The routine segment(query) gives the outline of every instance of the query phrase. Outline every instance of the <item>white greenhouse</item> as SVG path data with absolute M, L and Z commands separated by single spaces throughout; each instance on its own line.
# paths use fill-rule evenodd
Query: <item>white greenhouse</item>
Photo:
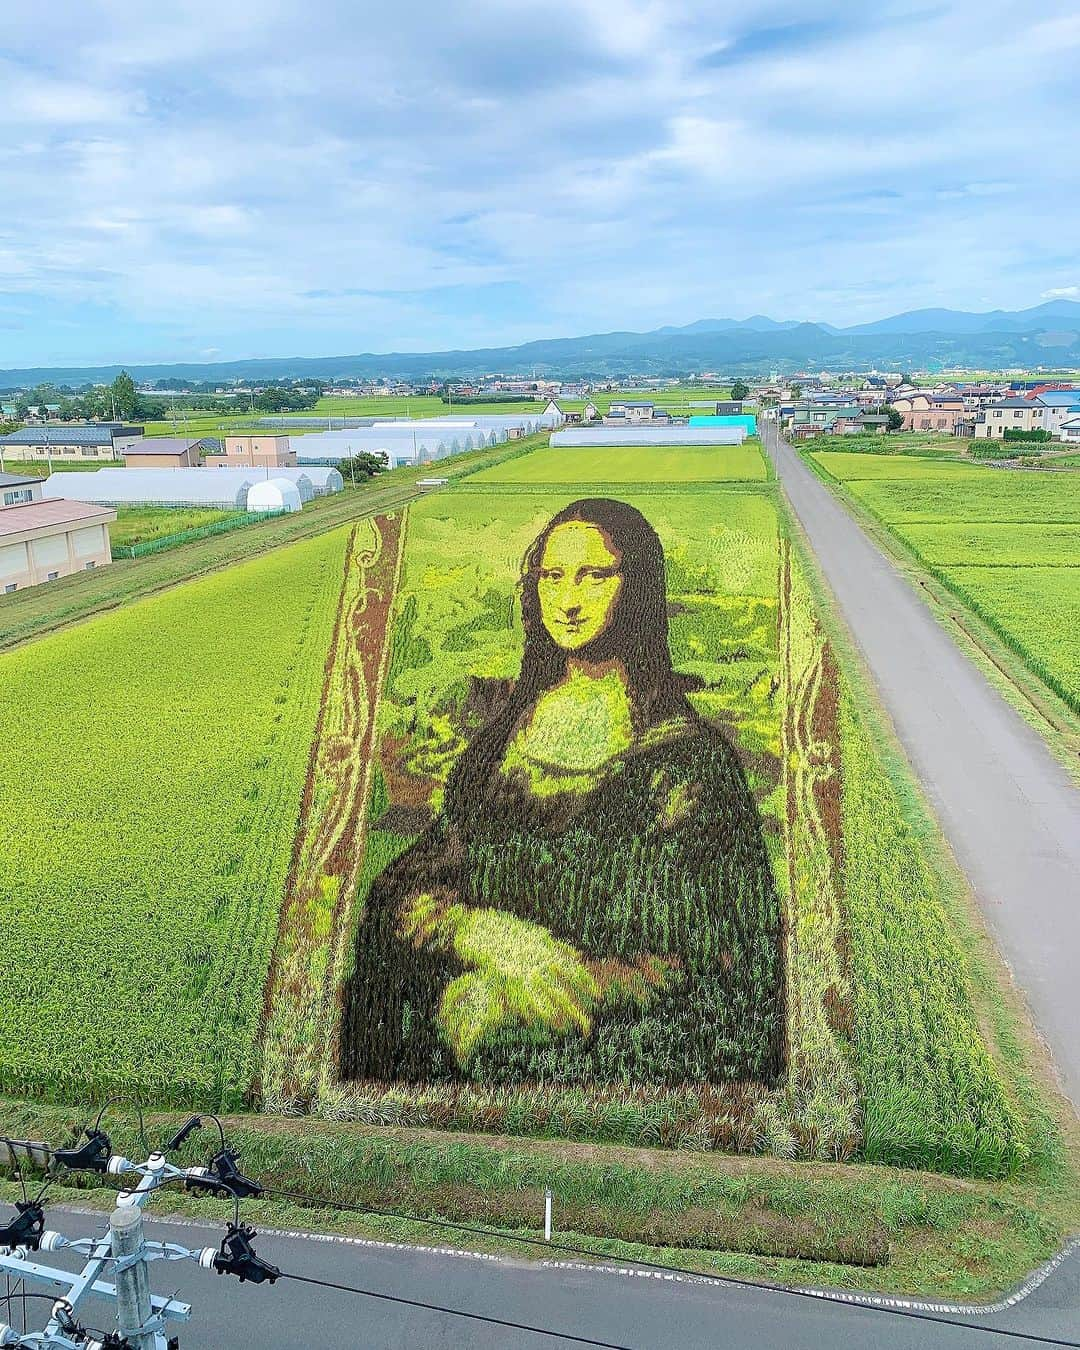
M 363 428 L 347 431 L 319 433 L 295 438 L 291 443 L 296 452 L 299 465 L 332 465 L 362 452 L 385 454 L 391 467 L 417 464 L 430 459 L 444 458 L 453 453 L 452 443 L 442 436 L 411 431 L 396 431 Z
M 694 427 L 680 426 L 655 428 L 640 425 L 625 427 L 571 428 L 552 432 L 549 443 L 553 446 L 596 447 L 703 446 L 728 446 L 740 444 L 745 438 L 745 428 L 732 426 L 718 427 Z
M 331 467 L 306 465 L 302 468 L 276 467 L 272 470 L 272 476 L 286 478 L 301 484 L 302 489 L 301 494 L 304 500 L 308 500 L 303 491 L 303 482 L 309 483 L 315 497 L 342 492 L 344 484 L 342 476 L 338 469 Z
M 283 477 L 275 477 L 255 482 L 250 488 L 247 495 L 247 510 L 253 512 L 299 512 L 302 508 L 302 500 L 298 483 Z
M 62 498 L 110 506 L 147 505 L 170 507 L 197 506 L 230 510 L 246 510 L 248 494 L 257 472 L 250 469 L 187 468 L 153 469 L 105 468 L 94 471 L 80 471 L 52 474 L 43 484 L 43 497 Z

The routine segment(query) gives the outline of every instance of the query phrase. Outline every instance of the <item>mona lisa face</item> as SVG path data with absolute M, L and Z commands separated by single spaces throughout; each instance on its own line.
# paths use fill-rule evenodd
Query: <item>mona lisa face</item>
M 541 617 L 546 629 L 559 647 L 569 651 L 578 650 L 601 635 L 610 622 L 622 584 L 621 557 L 597 526 L 584 522 L 571 521 L 556 526 L 547 539 L 540 562 L 538 594 Z

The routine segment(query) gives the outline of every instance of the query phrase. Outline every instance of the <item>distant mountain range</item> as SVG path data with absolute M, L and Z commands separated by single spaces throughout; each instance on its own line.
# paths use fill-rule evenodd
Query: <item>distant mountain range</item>
M 931 334 L 954 335 L 1000 332 L 1013 333 L 1058 330 L 1080 333 L 1080 303 L 1060 298 L 1026 310 L 1012 312 L 1001 310 L 979 313 L 933 308 L 909 311 L 868 323 L 841 328 L 825 323 L 801 323 L 793 320 L 777 321 L 760 314 L 743 320 L 723 319 L 700 320 L 682 327 L 664 327 L 654 331 L 658 335 L 745 332 L 771 332 L 786 331 L 800 327 L 813 327 L 832 335 L 884 335 L 888 334 L 925 335 Z
M 634 373 L 674 377 L 706 370 L 734 375 L 876 368 L 934 370 L 961 368 L 992 370 L 1042 367 L 1080 371 L 1080 303 L 1060 298 L 1026 310 L 977 313 L 940 309 L 916 310 L 847 328 L 796 320 L 777 321 L 759 314 L 747 319 L 708 319 L 644 333 L 619 332 L 537 341 L 514 347 L 423 353 L 365 354 L 316 358 L 270 358 L 211 363 L 130 364 L 125 367 L 141 382 L 170 378 L 220 381 L 318 376 L 333 380 L 351 377 L 472 377 L 493 372 L 516 375 L 606 378 Z M 0 370 L 0 388 L 28 387 L 45 381 L 73 384 L 112 380 L 122 367 L 113 365 L 91 368 L 45 368 Z

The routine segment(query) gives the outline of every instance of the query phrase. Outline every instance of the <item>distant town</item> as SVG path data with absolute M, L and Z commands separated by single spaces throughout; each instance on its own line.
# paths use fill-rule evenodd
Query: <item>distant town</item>
M 0 541 L 5 595 L 183 541 L 194 531 L 228 530 L 302 508 L 388 470 L 413 470 L 420 489 L 442 485 L 438 462 L 546 433 L 554 444 L 580 429 L 588 444 L 731 445 L 757 433 L 759 418 L 772 422 L 793 443 L 822 438 L 951 437 L 970 459 L 1015 463 L 1062 456 L 1080 441 L 1080 384 L 1038 375 L 934 379 L 914 372 L 816 372 L 748 380 L 709 370 L 689 379 L 643 376 L 604 381 L 517 378 L 497 373 L 476 381 L 322 380 L 314 378 L 221 384 L 179 380 L 139 384 L 123 370 L 110 384 L 44 385 L 7 391 L 0 410 Z

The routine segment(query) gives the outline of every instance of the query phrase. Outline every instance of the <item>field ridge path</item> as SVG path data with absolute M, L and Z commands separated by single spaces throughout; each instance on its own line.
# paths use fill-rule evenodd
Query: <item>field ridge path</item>
M 838 500 L 779 435 L 775 425 L 764 424 L 762 437 L 784 490 L 871 673 L 879 695 L 957 859 L 1049 1047 L 1068 1099 L 1080 1108 L 1080 791 L 1039 735 L 1007 703 L 937 621 L 923 599 Z

